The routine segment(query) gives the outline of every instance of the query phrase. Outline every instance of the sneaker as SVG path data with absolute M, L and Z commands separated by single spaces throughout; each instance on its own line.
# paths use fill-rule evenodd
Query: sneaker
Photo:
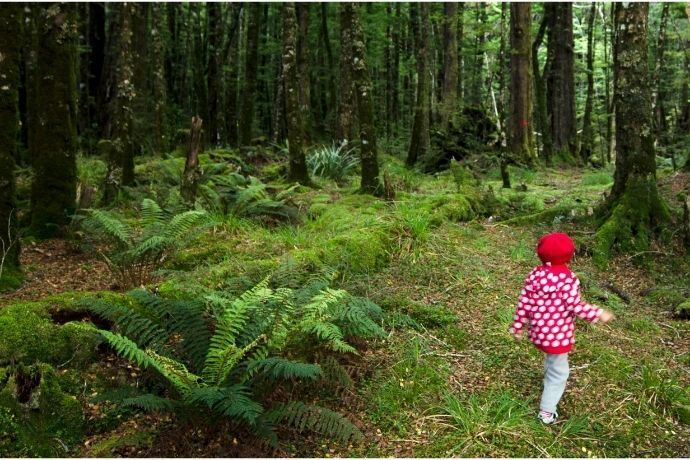
M 540 411 L 538 415 L 538 417 L 544 424 L 549 425 L 554 424 L 557 420 L 559 415 L 555 412 L 553 413 L 545 411 Z

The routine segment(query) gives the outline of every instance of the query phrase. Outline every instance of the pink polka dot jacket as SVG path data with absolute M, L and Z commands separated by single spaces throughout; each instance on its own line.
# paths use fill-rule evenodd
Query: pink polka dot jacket
M 539 349 L 550 354 L 560 354 L 570 352 L 575 341 L 574 331 L 576 316 L 593 323 L 598 320 L 603 310 L 596 306 L 583 301 L 580 296 L 580 283 L 576 275 L 568 269 L 566 265 L 552 265 L 547 263 L 533 269 L 527 277 L 518 302 L 513 324 L 510 328 L 510 334 L 521 334 L 528 328 L 528 336 L 531 342 Z

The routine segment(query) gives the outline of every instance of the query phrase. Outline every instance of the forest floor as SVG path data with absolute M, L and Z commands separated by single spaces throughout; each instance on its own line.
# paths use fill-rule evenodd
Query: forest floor
M 513 170 L 513 183 L 526 185 L 526 191 L 502 190 L 496 170 L 483 179 L 483 186 L 492 186 L 503 211 L 502 221 L 493 218 L 457 219 L 452 199 L 457 190 L 450 172 L 430 177 L 406 170 L 399 161 L 387 156 L 384 168 L 393 178 L 398 194 L 394 204 L 356 193 L 355 179 L 342 188 L 323 180 L 317 190 L 303 189 L 293 198 L 305 217 L 300 224 L 271 227 L 231 218 L 224 229 L 200 236 L 200 241 L 173 260 L 162 288 L 194 282 L 210 286 L 233 282 L 250 284 L 286 263 L 300 265 L 317 260 L 339 269 L 338 285 L 379 304 L 387 312 L 408 315 L 414 324 L 387 322 L 388 337 L 362 345 L 348 367 L 355 386 L 333 395 L 316 391 L 310 397 L 348 416 L 364 433 L 364 441 L 346 446 L 287 430 L 277 451 L 221 426 L 209 431 L 181 424 L 174 417 L 116 410 L 106 395 L 141 382 L 142 372 L 108 352 L 99 352 L 99 361 L 70 375 L 90 426 L 87 437 L 61 456 L 225 456 L 572 457 L 688 457 L 690 448 L 690 322 L 673 319 L 673 303 L 690 295 L 690 261 L 680 248 L 656 248 L 654 253 L 619 255 L 605 268 L 594 266 L 589 253 L 594 229 L 592 213 L 612 183 L 610 170 L 569 169 Z M 577 324 L 578 343 L 571 355 L 571 378 L 559 409 L 562 417 L 555 426 L 544 427 L 535 419 L 542 378 L 542 354 L 527 341 L 515 341 L 507 332 L 525 275 L 538 263 L 533 246 L 540 235 L 557 229 L 571 233 L 579 248 L 571 267 L 582 280 L 584 297 L 614 312 L 616 320 L 606 325 Z M 58 240 L 24 245 L 25 286 L 0 298 L 6 308 L 43 305 L 49 308 L 88 293 L 112 289 L 114 284 L 104 264 L 92 254 L 81 252 L 68 242 Z M 690 184 L 688 175 L 665 170 L 659 183 L 669 203 Z M 138 172 L 154 170 L 153 165 L 139 164 Z

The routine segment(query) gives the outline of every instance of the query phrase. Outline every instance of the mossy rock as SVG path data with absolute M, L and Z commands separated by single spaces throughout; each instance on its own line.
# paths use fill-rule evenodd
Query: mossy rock
M 0 430 L 0 456 L 11 455 L 44 457 L 67 456 L 82 439 L 85 431 L 85 422 L 81 405 L 75 397 L 64 392 L 60 385 L 60 377 L 52 367 L 46 364 L 37 364 L 14 372 L 0 391 L 0 420 L 8 421 Z M 24 384 L 22 393 L 18 392 L 18 371 L 36 377 L 38 385 L 27 388 Z M 18 395 L 22 396 L 22 401 L 18 400 Z M 8 439 L 13 441 L 6 445 Z
M 680 319 L 690 319 L 690 299 L 688 299 L 675 307 L 674 312 L 675 316 Z
M 665 287 L 659 287 L 650 291 L 647 297 L 649 301 L 657 307 L 674 309 L 686 300 L 684 295 L 676 289 Z
M 61 325 L 55 323 L 49 311 L 55 307 L 48 304 L 38 303 L 18 303 L 0 310 L 0 364 L 12 362 L 31 364 L 39 361 L 57 365 L 69 362 L 73 366 L 79 366 L 91 360 L 97 345 L 100 341 L 96 335 L 79 327 L 75 324 L 68 323 Z

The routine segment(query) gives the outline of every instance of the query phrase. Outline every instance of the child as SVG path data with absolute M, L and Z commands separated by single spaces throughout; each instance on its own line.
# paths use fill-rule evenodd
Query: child
M 574 333 L 574 320 L 576 316 L 593 323 L 598 321 L 607 322 L 614 318 L 612 314 L 594 305 L 584 302 L 580 296 L 580 282 L 574 273 L 569 270 L 566 264 L 571 260 L 575 249 L 573 241 L 564 233 L 554 233 L 542 236 L 537 247 L 537 253 L 543 264 L 533 269 L 527 277 L 517 305 L 516 315 L 509 332 L 519 339 L 524 329 L 529 328 L 528 336 L 531 342 L 546 354 L 545 365 L 544 389 L 541 397 L 539 417 L 544 424 L 553 424 L 557 419 L 557 405 L 565 389 L 569 373 L 568 354 L 575 342 Z

